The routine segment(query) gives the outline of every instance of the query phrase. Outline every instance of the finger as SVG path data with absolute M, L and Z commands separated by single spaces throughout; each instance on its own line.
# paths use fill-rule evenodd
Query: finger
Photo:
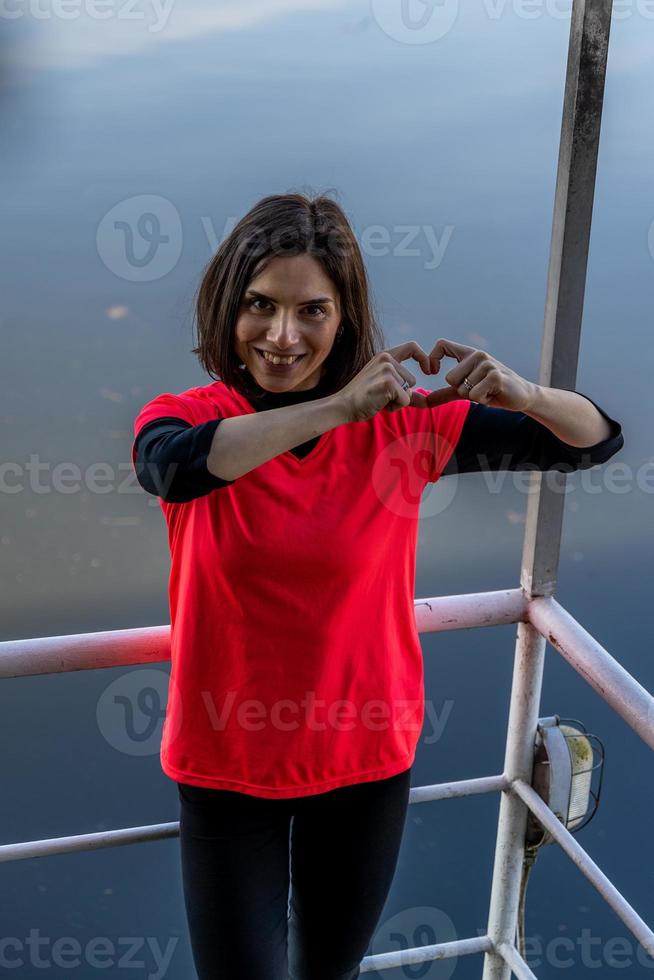
M 456 389 L 451 387 L 434 390 L 426 395 L 416 391 L 411 392 L 411 406 L 423 408 L 431 408 L 454 400 L 461 399 L 461 396 Z
M 440 362 L 444 356 L 452 357 L 459 361 L 468 354 L 474 352 L 475 348 L 452 341 L 448 339 L 441 338 L 436 343 L 429 356 L 434 368 L 433 373 L 438 373 L 440 366 Z
M 410 388 L 403 388 L 402 384 L 402 380 L 390 382 L 395 391 L 395 396 L 387 402 L 385 408 L 389 411 L 395 411 L 408 406 L 411 402 L 412 392 Z
M 395 359 L 394 355 L 390 354 L 393 357 L 392 366 L 397 377 L 397 382 L 401 386 L 405 380 L 412 386 L 416 385 L 417 381 L 415 377 L 411 372 Z
M 421 370 L 426 374 L 433 374 L 433 367 L 432 362 L 429 356 L 415 341 L 408 341 L 408 342 L 389 349 L 388 351 L 398 362 L 413 357 L 420 365 Z
M 484 352 L 476 352 L 465 357 L 456 367 L 452 369 L 445 375 L 444 380 L 453 387 L 460 391 L 460 397 L 468 397 L 468 388 L 462 384 L 465 378 L 473 385 L 481 381 L 487 374 L 490 369 L 491 365 L 484 360 L 485 356 Z
M 492 405 L 498 393 L 495 389 L 494 385 L 495 383 L 492 375 L 487 374 L 475 384 L 472 374 L 469 379 L 473 383 L 473 387 L 468 394 L 469 399 L 485 404 Z

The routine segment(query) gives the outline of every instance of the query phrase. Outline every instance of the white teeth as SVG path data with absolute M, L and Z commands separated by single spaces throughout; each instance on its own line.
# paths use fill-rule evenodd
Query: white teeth
M 274 364 L 290 364 L 298 359 L 299 355 L 295 356 L 287 357 L 283 358 L 279 356 L 270 354 L 264 351 L 262 353 L 265 359 L 270 362 Z

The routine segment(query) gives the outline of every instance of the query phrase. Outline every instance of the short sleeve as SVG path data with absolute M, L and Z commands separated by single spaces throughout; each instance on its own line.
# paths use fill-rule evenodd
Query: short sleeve
M 152 400 L 138 414 L 134 422 L 135 438 L 132 447 L 132 462 L 139 484 L 148 492 L 159 497 L 167 503 L 187 503 L 214 490 L 227 486 L 234 482 L 216 476 L 207 469 L 207 460 L 215 432 L 222 419 L 216 418 L 195 424 L 193 409 L 183 397 L 165 393 Z
M 454 399 L 445 403 L 427 408 L 407 406 L 402 412 L 397 413 L 404 420 L 408 420 L 409 431 L 421 432 L 420 443 L 426 452 L 426 460 L 425 471 L 427 482 L 436 482 L 440 477 L 459 441 L 462 429 L 472 404 L 469 399 Z M 419 387 L 413 389 L 423 395 L 431 394 L 429 390 Z M 423 432 L 429 440 L 425 446 Z
M 145 404 L 140 410 L 134 420 L 133 427 L 134 439 L 144 426 L 155 420 L 165 418 L 173 418 L 180 419 L 192 425 L 199 421 L 196 417 L 192 400 L 183 394 L 179 395 L 167 391 L 158 395 Z

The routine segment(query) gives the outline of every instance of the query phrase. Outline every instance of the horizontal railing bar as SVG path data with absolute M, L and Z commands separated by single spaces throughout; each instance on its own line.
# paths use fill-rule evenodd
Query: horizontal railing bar
M 488 952 L 492 950 L 493 944 L 488 936 L 479 936 L 443 943 L 372 955 L 364 957 L 360 966 L 361 973 L 419 964 L 424 962 L 461 956 Z
M 516 778 L 511 784 L 511 791 L 518 795 L 596 889 L 638 940 L 650 956 L 654 956 L 654 933 L 607 877 L 531 786 L 522 780 Z
M 112 830 L 72 836 L 0 845 L 0 863 L 10 861 L 91 850 L 108 847 L 118 846 L 174 837 L 179 835 L 179 821 L 167 823 L 131 828 Z
M 510 967 L 513 974 L 520 980 L 539 980 L 536 976 L 514 946 L 507 943 L 495 944 L 495 948 L 505 961 Z
M 178 836 L 179 830 L 179 822 L 167 823 L 140 827 L 114 830 L 57 838 L 0 845 L 0 862 L 18 860 L 136 843 Z M 421 786 L 411 788 L 409 796 L 409 804 L 425 802 L 430 800 L 450 798 L 507 789 L 510 785 L 505 776 L 499 775 L 439 784 Z
M 170 625 L 14 640 L 0 642 L 0 678 L 14 677 L 141 664 L 170 660 Z M 513 589 L 413 600 L 418 632 L 431 632 L 509 624 L 527 618 L 527 597 L 521 589 Z
M 504 774 L 441 783 L 410 788 L 409 803 L 420 803 L 434 800 L 463 797 L 471 795 L 504 790 L 510 788 L 510 782 Z
M 654 749 L 654 697 L 623 667 L 553 598 L 540 597 L 530 600 L 528 613 L 531 623 L 586 681 L 641 738 L 650 748 Z
M 0 677 L 13 677 L 152 663 L 170 659 L 170 625 L 159 626 L 7 641 L 0 643 Z
M 521 588 L 514 589 L 441 596 L 415 600 L 414 605 L 418 632 L 437 632 L 461 629 L 479 628 L 496 625 L 506 625 L 521 621 L 527 621 L 528 613 L 528 597 Z

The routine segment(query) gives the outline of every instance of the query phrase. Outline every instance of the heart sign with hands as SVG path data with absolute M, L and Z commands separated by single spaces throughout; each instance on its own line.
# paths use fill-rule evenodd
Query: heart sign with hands
M 456 359 L 458 364 L 447 373 L 444 379 L 455 392 L 454 397 L 464 397 L 477 402 L 514 411 L 525 411 L 532 398 L 534 384 L 521 376 L 485 351 L 446 339 L 439 339 L 429 355 L 430 364 L 435 365 L 435 374 L 439 373 L 441 360 L 445 356 Z M 449 389 L 440 389 L 431 393 L 429 404 L 439 404 L 438 396 L 442 396 L 445 400 L 450 400 Z
M 339 393 L 346 405 L 348 421 L 362 421 L 371 418 L 380 410 L 395 411 L 408 406 L 427 408 L 462 398 L 516 411 L 524 411 L 532 396 L 534 385 L 484 351 L 446 339 L 439 339 L 430 353 L 426 353 L 415 341 L 410 341 L 381 352 L 373 357 L 363 368 Z M 441 361 L 446 355 L 459 363 L 444 376 L 449 387 L 435 390 L 426 395 L 410 389 L 416 384 L 416 378 L 401 362 L 413 357 L 426 375 L 439 373 Z

